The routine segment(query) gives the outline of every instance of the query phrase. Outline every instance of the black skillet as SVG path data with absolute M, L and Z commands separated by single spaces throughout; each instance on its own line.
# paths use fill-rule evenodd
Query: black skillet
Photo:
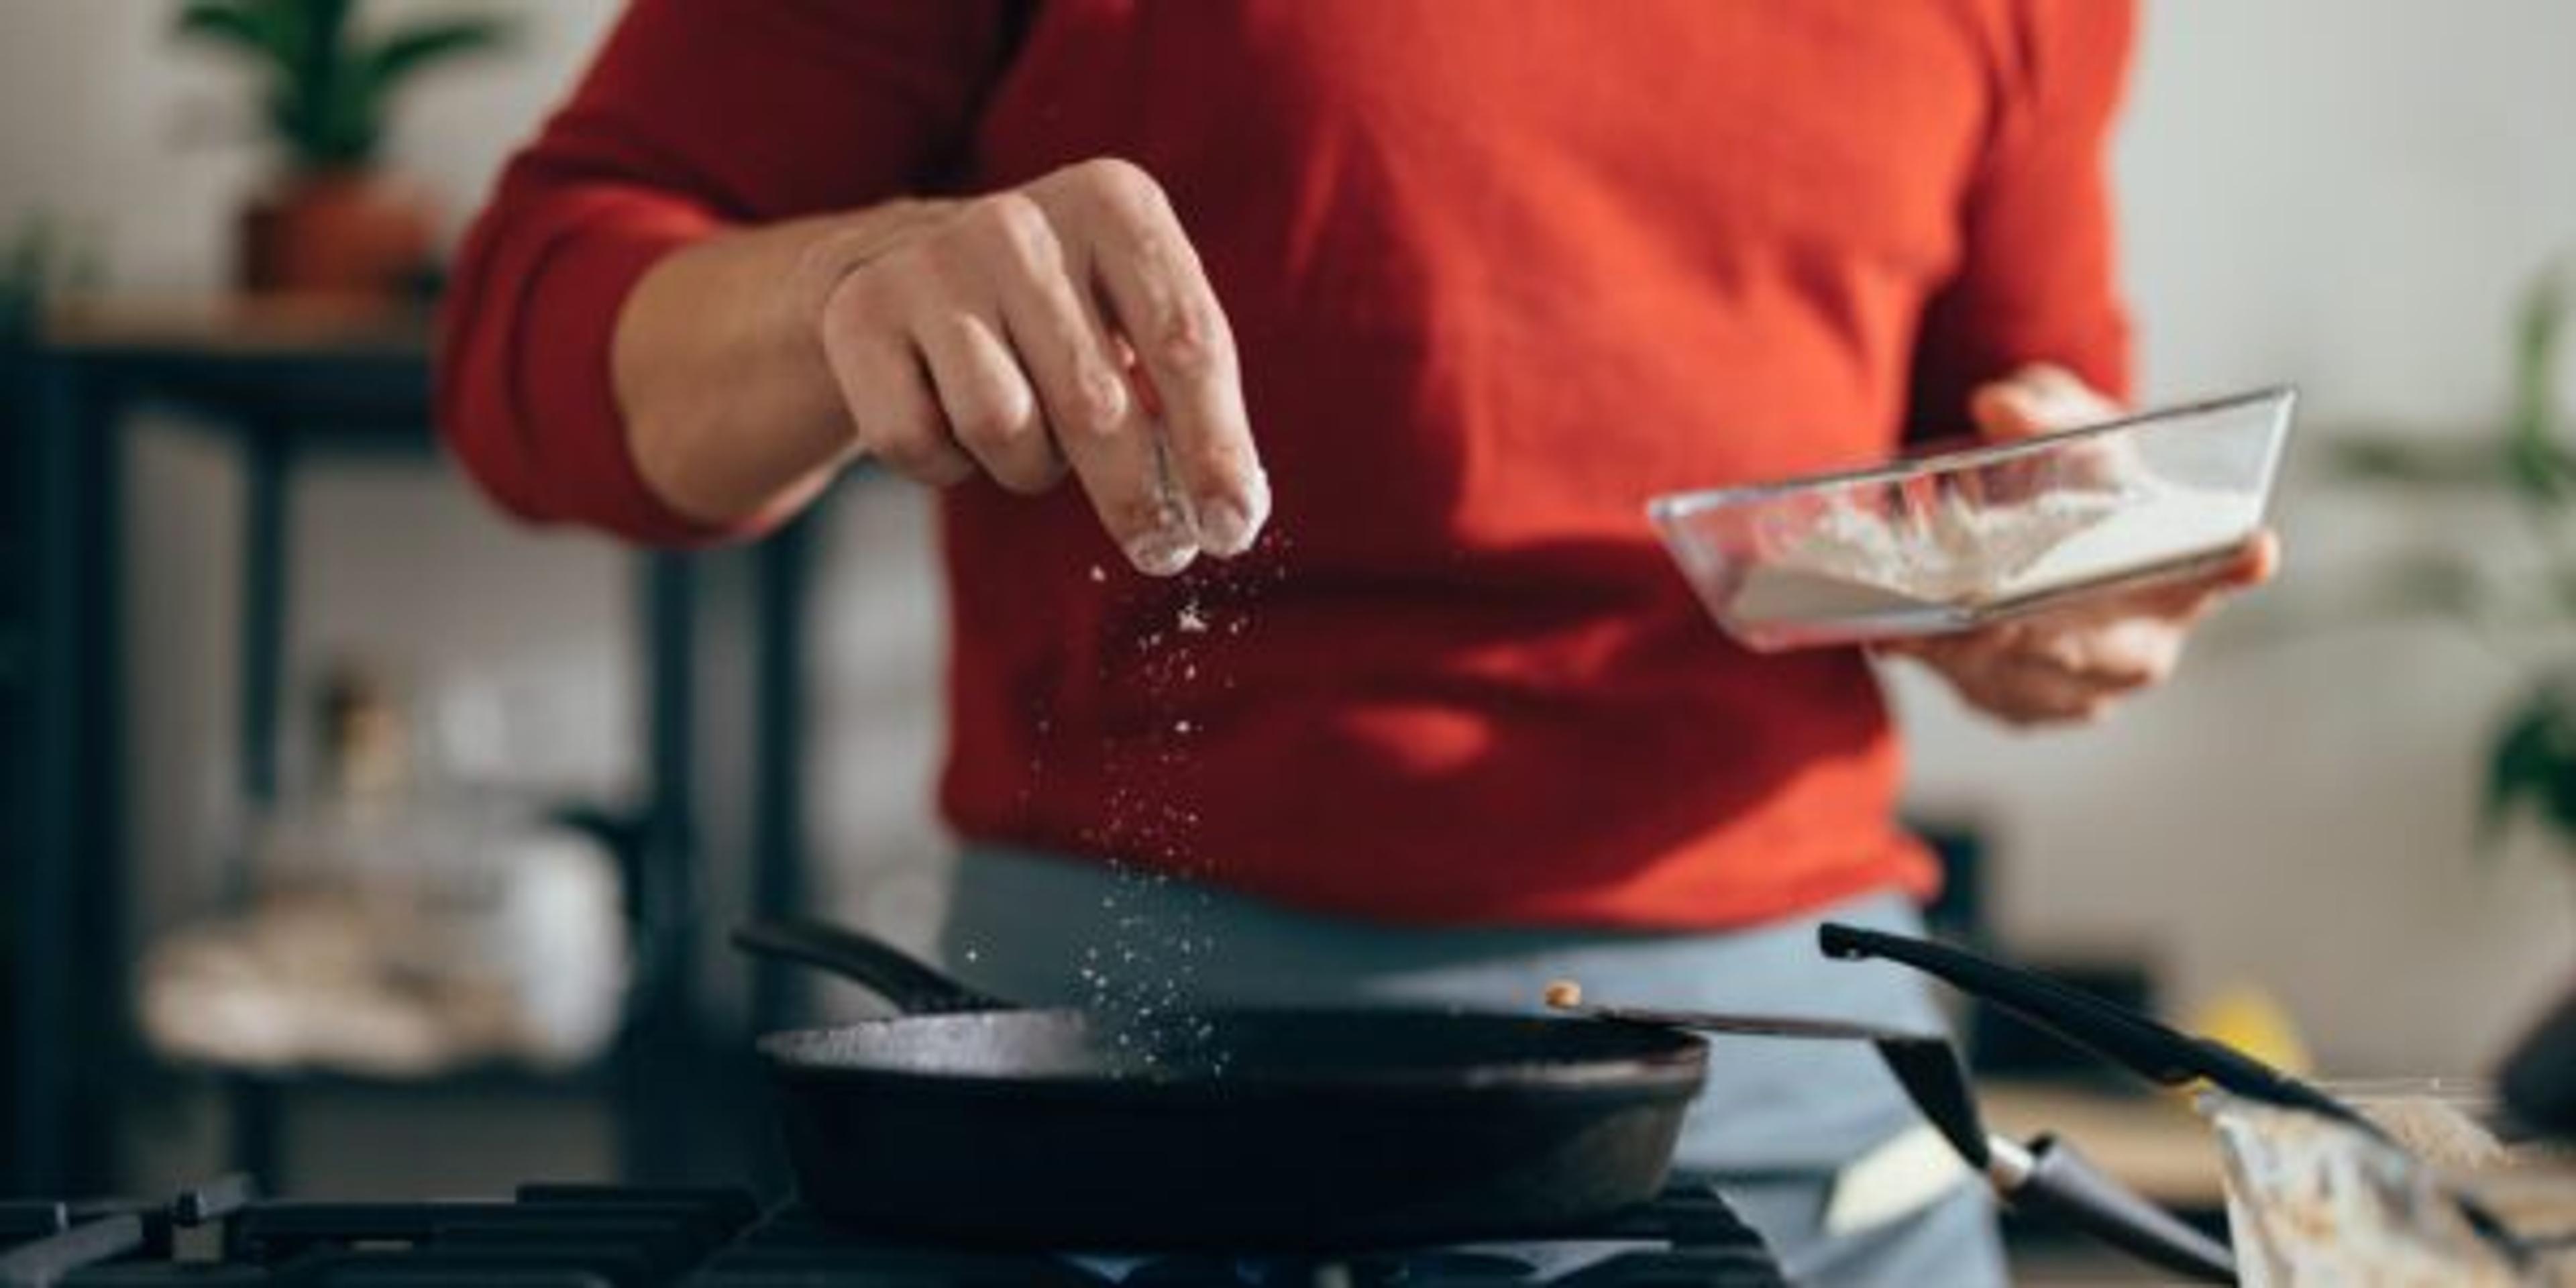
M 738 948 L 816 966 L 869 988 L 903 1015 L 765 1037 L 757 1044 L 779 1091 L 785 1140 L 803 1199 L 826 1219 L 920 1237 L 988 1244 L 1112 1247 L 1349 1248 L 1532 1234 L 1575 1228 L 1655 1195 L 1664 1183 L 1685 1111 L 1706 1077 L 1705 1043 L 1681 1031 L 1582 1020 L 1423 1010 L 1219 1010 L 1121 1025 L 1080 1010 L 1028 1010 L 975 991 L 883 944 L 835 926 L 771 921 L 737 929 Z

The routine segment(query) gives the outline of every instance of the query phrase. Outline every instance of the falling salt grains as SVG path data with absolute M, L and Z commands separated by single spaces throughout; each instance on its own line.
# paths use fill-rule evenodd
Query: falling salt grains
M 1197 601 L 1193 600 L 1183 604 L 1179 610 L 1176 625 L 1179 631 L 1186 634 L 1205 634 L 1209 629 L 1209 622 Z
M 1186 736 L 1194 732 L 1195 727 L 1192 721 L 1184 719 L 1174 721 L 1173 731 L 1177 734 Z
M 1090 581 L 1096 584 L 1106 583 L 1107 577 L 1105 571 L 1100 565 L 1095 563 L 1088 568 L 1088 577 Z

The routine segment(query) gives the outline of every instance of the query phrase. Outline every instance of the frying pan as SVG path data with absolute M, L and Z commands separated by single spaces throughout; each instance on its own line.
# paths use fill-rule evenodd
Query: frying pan
M 845 929 L 807 922 L 759 922 L 736 929 L 738 948 L 819 967 L 870 989 L 903 1013 L 890 1018 L 770 1035 L 757 1044 L 778 1092 L 787 1151 L 804 1201 L 826 1220 L 953 1242 L 1117 1248 L 1339 1249 L 1534 1234 L 1573 1228 L 1654 1196 L 1664 1184 L 1687 1106 L 1706 1078 L 1706 1044 L 1680 1031 L 1582 1020 L 1429 1010 L 1212 1010 L 1125 1023 L 1083 1010 L 1027 1010 L 975 991 L 886 945 Z

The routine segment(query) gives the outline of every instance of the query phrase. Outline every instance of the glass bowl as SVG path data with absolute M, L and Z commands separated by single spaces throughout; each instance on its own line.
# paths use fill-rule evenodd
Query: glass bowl
M 2225 1171 L 2230 1223 L 2242 1282 L 2250 1288 L 2303 1288 L 2307 1285 L 2576 1285 L 2576 1150 L 2524 1132 L 2502 1113 L 2489 1085 L 2466 1078 L 2320 1084 L 2389 1135 L 2383 1141 L 2321 1116 L 2206 1091 L 2198 1103 L 2217 1129 Z M 2470 1222 L 2455 1198 L 2473 1195 L 2486 1214 L 2521 1243 L 2520 1260 Z
M 2033 438 L 1914 453 L 1882 467 L 1656 497 L 1648 515 L 1701 601 L 1730 636 L 1759 651 L 1857 643 L 1962 630 L 2090 595 L 2194 576 L 2229 561 L 2260 530 L 2292 416 L 2295 391 L 2278 388 L 2178 406 Z

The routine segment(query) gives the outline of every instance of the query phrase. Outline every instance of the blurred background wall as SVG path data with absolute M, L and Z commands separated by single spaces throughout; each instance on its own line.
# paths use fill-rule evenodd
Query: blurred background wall
M 2576 114 L 2576 8 L 2555 0 L 2469 0 L 2444 6 L 2273 0 L 2153 7 L 2117 164 L 2148 395 L 2157 398 L 2288 380 L 2304 388 L 2304 438 L 2283 520 L 2290 553 L 2284 588 L 2234 614 L 2175 685 L 2101 730 L 2026 739 L 1981 726 L 1913 676 L 1896 685 L 1917 742 L 1917 797 L 1926 811 L 1975 817 L 1996 834 L 1996 910 L 2016 947 L 2146 952 L 2183 1003 L 2241 981 L 2275 991 L 2339 1072 L 2428 1072 L 2479 1068 L 2568 969 L 2576 900 L 2567 864 L 2531 836 L 2483 868 L 2470 857 L 2478 755 L 2515 676 L 2440 624 L 2325 629 L 2299 606 L 2424 532 L 2496 525 L 2497 515 L 2397 506 L 2324 484 L 2312 462 L 2338 430 L 2369 423 L 2429 435 L 2474 433 L 2504 406 L 2506 312 L 2529 274 L 2576 238 L 2576 172 L 2562 134 Z M 631 573 L 620 553 L 595 538 L 504 529 L 457 478 L 405 461 L 320 467 L 294 503 L 294 679 L 347 654 L 394 664 L 428 699 L 507 704 L 511 769 L 532 781 L 613 793 L 635 776 Z M 188 292 L 221 286 L 230 213 L 260 171 L 232 67 L 173 44 L 166 7 L 141 0 L 0 0 L 0 214 L 43 208 L 88 229 L 117 289 Z M 923 505 L 901 487 L 853 488 L 831 518 L 816 643 L 819 736 L 808 772 L 819 861 L 839 911 L 918 942 L 936 914 L 941 839 L 927 812 L 938 620 Z M 239 490 L 220 454 L 160 433 L 131 457 L 137 856 L 153 874 L 139 930 L 200 907 L 242 823 L 231 811 L 232 550 Z M 503 155 L 557 95 L 618 7 L 609 0 L 535 0 L 517 52 L 434 79 L 400 115 L 394 160 L 435 184 L 460 223 Z
M 2149 0 L 2137 77 L 2116 160 L 2129 283 L 2150 400 L 2287 380 L 2302 388 L 2301 423 L 2281 522 L 2288 556 L 2282 583 L 2234 612 L 2174 685 L 2097 732 L 2020 740 L 1977 725 L 1924 684 L 1900 685 L 1917 744 L 1917 796 L 1989 808 L 2006 845 L 1999 914 L 2018 944 L 2136 943 L 2160 962 L 2181 1001 L 2248 979 L 2275 991 L 2309 1030 L 2325 1067 L 2356 1073 L 2477 1070 L 2567 974 L 2576 901 L 2565 856 L 2523 836 L 2491 865 L 2471 858 L 2476 796 L 2488 737 L 2520 676 L 2442 622 L 2327 629 L 2318 601 L 2339 597 L 2412 541 L 2465 531 L 2500 544 L 2520 534 L 2491 509 L 2403 505 L 2322 478 L 2327 447 L 2357 430 L 2487 436 L 2508 402 L 2508 314 L 2544 262 L 2576 246 L 2576 170 L 2559 123 L 2576 117 L 2576 85 L 2560 69 L 2576 35 L 2576 6 L 2533 0 L 2482 0 L 2437 6 L 2296 0 L 2201 6 Z

